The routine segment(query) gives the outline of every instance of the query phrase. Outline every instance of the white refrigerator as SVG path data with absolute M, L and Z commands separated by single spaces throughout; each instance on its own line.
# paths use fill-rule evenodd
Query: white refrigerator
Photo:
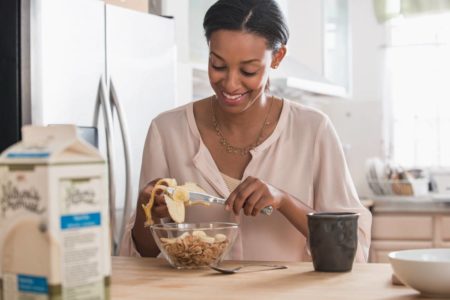
M 174 23 L 172 19 L 130 10 L 106 4 L 99 0 L 30 0 L 22 2 L 22 109 L 23 123 L 43 125 L 72 123 L 78 126 L 98 127 L 99 147 L 108 161 L 111 228 L 115 253 L 122 237 L 124 225 L 137 200 L 143 145 L 149 124 L 156 115 L 175 106 L 175 81 L 176 53 Z

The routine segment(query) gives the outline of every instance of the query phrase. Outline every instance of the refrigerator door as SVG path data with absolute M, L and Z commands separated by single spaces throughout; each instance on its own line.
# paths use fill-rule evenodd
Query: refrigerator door
M 130 153 L 131 187 L 130 199 L 126 201 L 126 190 L 125 165 L 123 140 L 117 113 L 114 109 L 114 124 L 115 158 L 116 197 L 117 201 L 116 206 L 119 210 L 124 209 L 128 204 L 129 212 L 136 203 L 138 195 L 138 187 L 143 147 L 148 128 L 152 119 L 162 112 L 175 107 L 175 81 L 176 53 L 174 23 L 172 19 L 134 11 L 106 4 L 106 36 L 107 76 L 109 83 L 113 82 L 116 98 L 120 103 L 121 108 L 128 135 Z M 117 211 L 120 215 L 118 224 L 122 218 L 122 211 Z M 127 215 L 122 221 L 126 222 Z
M 93 118 L 99 80 L 105 71 L 105 20 L 104 5 L 103 1 L 81 0 L 74 1 L 64 0 L 31 0 L 30 5 L 30 36 L 31 100 L 31 120 L 33 124 L 45 125 L 50 124 L 72 123 L 81 126 L 91 126 Z

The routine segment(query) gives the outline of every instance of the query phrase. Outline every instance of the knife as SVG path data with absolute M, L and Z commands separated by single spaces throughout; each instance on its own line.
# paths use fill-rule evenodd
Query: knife
M 189 195 L 189 200 L 196 200 L 203 201 L 211 203 L 220 204 L 224 205 L 226 201 L 226 199 L 207 194 L 196 192 L 188 191 Z M 273 210 L 273 206 L 267 206 L 261 210 L 261 213 L 268 216 L 272 214 Z M 169 194 L 173 194 L 175 190 L 176 189 L 172 187 L 168 187 L 164 190 Z

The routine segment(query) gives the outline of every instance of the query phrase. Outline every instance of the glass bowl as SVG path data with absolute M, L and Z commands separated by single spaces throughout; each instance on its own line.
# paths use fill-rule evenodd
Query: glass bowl
M 218 222 L 210 223 L 173 223 L 155 224 L 150 227 L 153 236 L 162 254 L 172 266 L 178 269 L 194 269 L 219 264 L 223 259 L 231 248 L 235 240 L 238 230 L 238 224 L 234 223 Z

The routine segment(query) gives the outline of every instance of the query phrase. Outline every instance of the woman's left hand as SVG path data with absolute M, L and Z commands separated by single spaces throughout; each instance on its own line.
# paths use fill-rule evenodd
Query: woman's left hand
M 226 209 L 228 210 L 232 209 L 235 214 L 238 215 L 242 209 L 247 216 L 256 216 L 264 207 L 271 206 L 275 209 L 280 208 L 285 197 L 285 193 L 282 191 L 257 178 L 249 176 L 241 183 L 237 186 L 235 190 L 231 193 L 226 201 Z

